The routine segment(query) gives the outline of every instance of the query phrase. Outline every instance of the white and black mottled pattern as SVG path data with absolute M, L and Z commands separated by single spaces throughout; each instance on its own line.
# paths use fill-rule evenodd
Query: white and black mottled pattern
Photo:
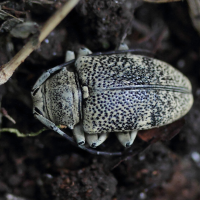
M 74 125 L 78 123 L 80 120 L 80 115 L 78 105 L 79 105 L 78 88 L 76 81 L 75 74 L 72 72 L 67 71 L 65 67 L 63 70 L 53 76 L 49 79 L 43 84 L 44 94 L 44 101 L 44 106 L 46 117 L 58 125 L 65 125 L 72 129 L 73 129 Z
M 89 90 L 89 97 L 83 101 L 83 128 L 86 133 L 95 133 L 127 131 L 136 129 L 137 130 L 147 129 L 168 124 L 178 119 L 187 113 L 191 108 L 193 101 L 193 97 L 191 93 L 191 85 L 188 79 L 181 73 L 166 63 L 155 59 L 143 56 L 128 54 L 117 54 L 119 55 L 86 56 L 80 57 L 75 63 L 81 86 L 87 86 Z

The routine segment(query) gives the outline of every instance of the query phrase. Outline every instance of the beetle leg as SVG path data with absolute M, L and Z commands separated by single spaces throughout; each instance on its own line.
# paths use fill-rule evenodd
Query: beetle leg
M 66 51 L 65 60 L 65 62 L 67 62 L 71 60 L 75 59 L 75 55 L 73 51 Z
M 86 134 L 86 139 L 89 145 L 93 148 L 95 148 L 100 145 L 107 139 L 108 135 L 108 133 L 102 133 L 98 138 L 98 134 Z
M 118 139 L 123 146 L 126 147 L 130 147 L 131 145 L 131 138 L 129 132 L 117 132 L 116 134 Z
M 81 122 L 80 124 L 74 126 L 73 133 L 74 136 L 79 146 L 80 145 L 84 145 L 85 143 L 85 138 L 84 133 Z
M 85 56 L 93 53 L 87 48 L 83 47 L 79 49 L 78 56 L 76 57 Z
M 129 50 L 129 46 L 128 48 L 127 44 L 123 43 L 121 43 L 118 49 L 119 50 Z
M 108 135 L 108 133 L 102 133 L 94 144 L 95 145 L 91 147 L 95 148 L 100 145 L 107 139 Z
M 86 139 L 89 145 L 93 148 L 95 148 L 100 145 L 107 139 L 108 135 L 108 133 L 102 133 L 98 138 L 98 134 L 86 134 Z

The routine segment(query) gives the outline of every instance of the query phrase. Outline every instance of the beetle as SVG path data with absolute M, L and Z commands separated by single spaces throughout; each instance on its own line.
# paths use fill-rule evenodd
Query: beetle
M 181 72 L 164 62 L 147 56 L 139 55 L 134 55 L 125 44 L 121 44 L 119 50 L 111 52 L 93 54 L 88 48 L 81 48 L 76 59 L 74 53 L 68 50 L 65 63 L 48 70 L 41 75 L 33 87 L 31 94 L 33 99 L 33 110 L 34 116 L 46 126 L 64 137 L 74 143 L 76 142 L 79 147 L 94 154 L 111 155 L 120 155 L 119 151 L 115 153 L 102 152 L 91 149 L 84 146 L 85 140 L 93 149 L 103 143 L 111 132 L 115 133 L 120 142 L 124 147 L 128 147 L 132 145 L 139 130 L 144 130 L 166 125 L 177 120 L 186 114 L 190 109 L 193 103 L 192 87 L 190 81 Z M 74 139 L 66 134 L 59 128 L 55 125 L 63 125 L 73 130 Z

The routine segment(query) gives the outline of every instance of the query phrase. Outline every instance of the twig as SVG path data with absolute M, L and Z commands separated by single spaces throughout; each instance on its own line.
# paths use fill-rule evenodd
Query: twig
M 0 9 L 0 13 L 4 13 L 2 14 L 9 16 L 18 20 L 22 22 L 24 22 L 22 20 L 16 17 L 9 13 L 4 11 L 5 10 Z
M 38 1 L 30 0 L 32 1 L 28 0 L 27 2 L 29 2 L 33 4 L 33 3 L 42 5 L 43 4 L 53 4 L 56 3 L 51 1 L 47 1 L 45 0 L 46 1 L 40 0 L 42 1 Z
M 0 67 L 0 85 L 5 83 L 10 78 L 17 67 L 29 56 L 32 51 L 38 48 L 40 44 L 49 34 L 66 16 L 76 5 L 79 1 L 80 0 L 70 0 L 64 4 L 60 9 L 56 11 L 54 15 L 50 17 L 50 18 L 45 24 L 41 31 L 39 36 L 34 35 L 26 45 L 12 58 L 9 62 L 5 64 Z
M 3 11 L 4 10 L 6 10 L 10 11 L 16 15 L 26 15 L 26 12 L 20 11 L 14 10 L 16 9 L 5 7 L 7 6 L 2 6 Z
M 13 123 L 16 124 L 16 122 L 8 113 L 5 109 L 6 108 L 0 108 L 0 111 L 3 115 L 5 117 Z

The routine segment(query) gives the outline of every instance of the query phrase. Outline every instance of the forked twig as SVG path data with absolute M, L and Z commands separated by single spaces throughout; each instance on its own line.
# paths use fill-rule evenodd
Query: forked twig
M 41 30 L 39 36 L 35 35 L 32 37 L 31 38 L 29 42 L 14 56 L 9 62 L 5 64 L 0 67 L 0 85 L 5 83 L 12 75 L 15 70 L 30 54 L 33 51 L 38 48 L 41 43 L 57 25 L 63 20 L 66 16 L 76 5 L 79 1 L 80 0 L 70 0 L 64 4 L 61 8 L 56 11 L 54 15 L 49 18 Z

